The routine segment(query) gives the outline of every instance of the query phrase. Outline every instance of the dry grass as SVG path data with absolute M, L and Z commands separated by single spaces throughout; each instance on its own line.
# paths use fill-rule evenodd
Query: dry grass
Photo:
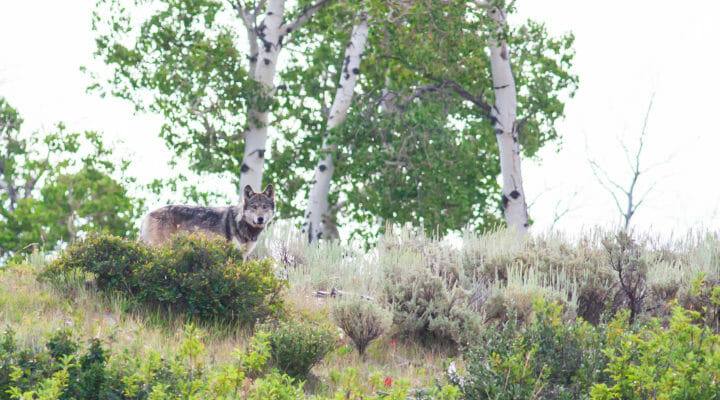
M 183 338 L 184 326 L 180 320 L 169 321 L 154 313 L 128 313 L 129 306 L 126 300 L 120 297 L 107 298 L 100 295 L 92 288 L 80 282 L 70 283 L 60 288 L 36 279 L 37 267 L 29 265 L 14 264 L 0 270 L 0 326 L 13 328 L 21 344 L 36 347 L 57 329 L 69 329 L 78 337 L 87 341 L 92 338 L 99 338 L 113 349 L 129 349 L 136 357 L 145 357 L 151 349 L 165 355 L 175 353 Z M 249 334 L 242 329 L 227 333 L 227 329 L 210 326 L 200 326 L 205 334 L 207 348 L 206 361 L 221 363 L 231 362 L 232 349 L 244 347 Z

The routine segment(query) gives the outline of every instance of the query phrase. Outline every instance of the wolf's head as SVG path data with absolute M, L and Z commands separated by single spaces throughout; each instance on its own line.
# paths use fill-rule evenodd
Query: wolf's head
M 256 228 L 263 228 L 274 216 L 275 205 L 274 198 L 274 190 L 272 185 L 268 185 L 263 192 L 254 192 L 251 186 L 247 185 L 243 191 L 243 201 L 242 220 Z

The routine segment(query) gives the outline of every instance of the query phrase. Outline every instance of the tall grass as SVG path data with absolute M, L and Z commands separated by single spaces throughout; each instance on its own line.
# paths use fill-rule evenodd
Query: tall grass
M 277 223 L 264 233 L 257 253 L 259 257 L 270 256 L 278 260 L 289 279 L 291 296 L 307 300 L 313 291 L 335 288 L 347 292 L 367 295 L 383 301 L 383 287 L 387 282 L 389 270 L 408 271 L 430 269 L 470 291 L 473 307 L 481 313 L 487 313 L 488 301 L 494 297 L 504 298 L 506 302 L 526 302 L 522 297 L 542 296 L 549 300 L 557 300 L 565 305 L 569 316 L 575 316 L 579 297 L 591 288 L 609 292 L 608 302 L 616 296 L 618 277 L 609 264 L 608 250 L 603 246 L 603 240 L 613 240 L 615 232 L 595 228 L 573 239 L 555 232 L 540 235 L 518 242 L 513 233 L 502 229 L 482 234 L 467 230 L 454 240 L 431 238 L 407 225 L 388 230 L 375 247 L 364 252 L 362 243 L 339 244 L 331 243 L 310 244 L 289 224 Z M 720 238 L 717 233 L 694 231 L 680 237 L 661 240 L 646 234 L 633 236 L 648 267 L 645 277 L 648 289 L 647 309 L 668 301 L 667 293 L 674 293 L 676 297 L 690 291 L 693 279 L 701 275 L 709 282 L 720 282 Z M 621 300 L 617 300 L 617 307 L 622 307 Z

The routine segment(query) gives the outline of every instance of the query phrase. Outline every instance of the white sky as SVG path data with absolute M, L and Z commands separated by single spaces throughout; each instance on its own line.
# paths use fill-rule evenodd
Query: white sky
M 720 185 L 715 184 L 720 156 L 720 127 L 713 117 L 720 107 L 720 52 L 720 25 L 717 21 L 720 5 L 712 1 L 606 1 L 554 0 L 544 1 L 518 0 L 518 17 L 545 22 L 551 32 L 558 34 L 572 30 L 576 37 L 574 71 L 580 78 L 579 90 L 566 106 L 566 118 L 557 125 L 564 144 L 543 149 L 539 160 L 524 160 L 524 182 L 536 233 L 549 228 L 556 210 L 570 209 L 555 227 L 571 234 L 595 225 L 610 226 L 621 221 L 611 197 L 593 178 L 587 159 L 592 156 L 625 186 L 631 178 L 619 140 L 634 149 L 651 95 L 655 94 L 642 161 L 645 166 L 661 163 L 640 178 L 640 194 L 651 184 L 657 184 L 633 219 L 637 230 L 680 234 L 699 226 L 715 230 L 720 226 Z M 0 93 L 25 117 L 24 129 L 35 130 L 63 120 L 70 130 L 96 130 L 126 143 L 121 149 L 133 155 L 134 164 L 130 172 L 144 182 L 172 174 L 166 165 L 171 155 L 157 135 L 161 120 L 156 116 L 135 115 L 129 102 L 84 93 L 89 80 L 79 69 L 80 65 L 98 67 L 92 58 L 94 40 L 89 26 L 94 0 L 54 1 L 4 1 L 0 2 Z

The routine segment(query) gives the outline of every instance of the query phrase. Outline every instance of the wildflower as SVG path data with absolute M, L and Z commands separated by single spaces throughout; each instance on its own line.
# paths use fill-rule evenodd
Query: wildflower
M 386 377 L 383 384 L 384 384 L 384 387 L 391 387 L 393 382 L 393 381 L 390 377 Z
M 397 340 L 393 338 L 391 341 L 391 345 L 394 346 L 397 344 Z

